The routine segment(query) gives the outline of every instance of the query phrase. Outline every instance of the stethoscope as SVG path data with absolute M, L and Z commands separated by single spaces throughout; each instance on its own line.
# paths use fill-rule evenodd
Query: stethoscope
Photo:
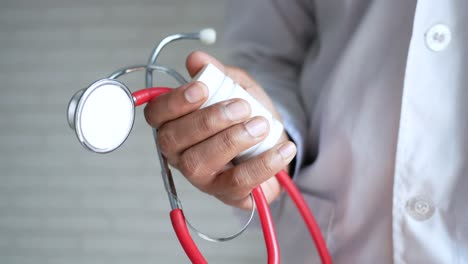
M 181 85 L 187 83 L 183 76 L 175 70 L 155 64 L 159 55 L 166 45 L 174 41 L 184 39 L 196 39 L 207 45 L 215 43 L 216 35 L 214 29 L 204 29 L 199 32 L 170 35 L 162 40 L 153 50 L 147 64 L 131 66 L 118 70 L 104 79 L 97 80 L 87 87 L 75 93 L 69 102 L 67 115 L 68 123 L 75 133 L 79 141 L 86 149 L 98 153 L 108 153 L 120 147 L 127 138 L 133 127 L 135 115 L 135 107 L 147 103 L 152 99 L 171 90 L 167 87 L 153 87 L 153 71 L 164 73 L 172 77 Z M 279 246 L 270 210 L 266 199 L 260 186 L 253 189 L 250 196 L 253 204 L 250 216 L 246 224 L 237 232 L 227 237 L 217 238 L 205 234 L 199 231 L 188 222 L 184 215 L 181 202 L 178 198 L 171 171 L 166 159 L 162 154 L 157 142 L 157 130 L 153 128 L 153 135 L 161 168 L 161 173 L 171 208 L 170 216 L 173 227 L 180 243 L 192 263 L 208 263 L 205 259 L 192 239 L 189 228 L 203 239 L 214 242 L 221 242 L 230 240 L 240 235 L 247 227 L 253 218 L 256 209 L 259 216 L 267 249 L 268 263 L 275 264 L 280 262 Z M 315 243 L 318 252 L 323 263 L 333 263 L 319 228 L 307 204 L 290 177 L 284 170 L 274 175 L 292 199 L 301 215 Z M 115 79 L 136 71 L 146 71 L 146 88 L 132 93 L 125 85 Z

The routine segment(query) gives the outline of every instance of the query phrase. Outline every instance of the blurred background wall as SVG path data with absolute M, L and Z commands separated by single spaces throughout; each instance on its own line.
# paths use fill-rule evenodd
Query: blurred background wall
M 145 123 L 141 107 L 137 112 L 134 129 L 124 146 L 112 153 L 105 155 L 94 154 L 82 148 L 66 121 L 66 109 L 69 99 L 76 91 L 126 65 L 145 63 L 154 45 L 165 36 L 173 33 L 196 31 L 205 27 L 215 27 L 222 39 L 224 1 L 214 0 L 192 1 L 171 0 L 1 0 L 0 5 L 0 78 L 1 82 L 0 109 L 0 264 L 19 263 L 189 263 L 174 235 L 168 216 L 169 207 L 160 176 L 150 129 Z M 176 175 L 180 195 L 188 218 L 201 229 L 217 235 L 225 235 L 236 230 L 239 226 L 230 209 L 190 186 L 180 175 Z M 261 263 L 265 261 L 265 251 L 261 233 L 251 231 L 232 242 L 215 244 L 196 239 L 210 263 Z M 184 59 L 191 50 L 200 49 L 207 51 L 222 59 L 224 53 L 220 44 L 208 47 L 193 41 L 177 43 L 168 48 L 160 58 L 160 62 L 184 72 Z M 134 91 L 144 86 L 143 74 L 139 73 L 123 78 L 124 82 Z M 160 78 L 159 84 L 175 86 L 166 78 Z

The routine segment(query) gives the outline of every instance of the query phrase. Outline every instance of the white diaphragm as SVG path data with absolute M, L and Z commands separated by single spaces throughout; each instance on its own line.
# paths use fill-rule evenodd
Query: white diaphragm
M 101 153 L 106 153 L 114 150 L 120 146 L 127 138 L 133 126 L 135 109 L 134 104 L 133 97 L 127 87 L 118 81 L 111 79 L 103 79 L 95 82 L 87 88 L 76 93 L 70 101 L 68 111 L 68 119 L 70 126 L 74 129 L 79 140 L 83 146 L 94 152 Z

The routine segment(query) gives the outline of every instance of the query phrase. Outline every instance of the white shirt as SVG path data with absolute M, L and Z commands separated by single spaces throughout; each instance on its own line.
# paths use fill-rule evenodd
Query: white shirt
M 229 3 L 226 35 L 234 63 L 244 68 L 259 81 L 275 101 L 290 135 L 299 148 L 294 179 L 308 202 L 321 228 L 335 263 L 468 263 L 468 86 L 468 3 L 464 0 L 424 1 L 406 0 L 379 1 L 361 0 L 236 0 Z M 287 196 L 282 196 L 274 208 L 283 263 L 319 263 L 315 248 L 297 211 Z

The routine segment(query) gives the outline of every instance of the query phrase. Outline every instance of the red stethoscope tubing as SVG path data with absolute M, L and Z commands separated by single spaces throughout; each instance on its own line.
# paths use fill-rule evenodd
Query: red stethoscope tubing
M 319 227 L 311 211 L 299 190 L 290 177 L 287 172 L 283 170 L 277 173 L 276 177 L 280 184 L 286 191 L 293 201 L 301 215 L 304 221 L 315 244 L 320 257 L 323 264 L 332 264 L 332 259 L 327 248 L 326 244 Z
M 267 200 L 261 187 L 259 186 L 252 190 L 252 192 L 257 209 L 258 214 L 260 221 L 263 233 L 266 247 L 267 251 L 267 264 L 280 264 L 280 251 L 273 220 L 269 206 Z
M 199 264 L 206 264 L 207 262 L 199 250 L 197 246 L 193 240 L 187 226 L 186 222 L 185 217 L 181 209 L 173 209 L 170 213 L 171 222 L 177 237 L 180 243 L 186 254 L 192 263 Z
M 261 187 L 256 187 L 252 191 L 257 208 L 267 249 L 267 254 L 268 264 L 280 264 L 280 254 L 278 241 L 277 239 L 273 221 L 266 198 Z M 199 264 L 203 264 L 207 263 L 206 259 L 202 255 L 192 238 L 186 224 L 185 217 L 181 209 L 173 209 L 170 213 L 171 222 L 180 243 L 186 254 L 192 263 Z
M 323 264 L 331 264 L 332 260 L 318 225 L 306 202 L 298 189 L 286 171 L 281 171 L 276 174 L 277 180 L 286 191 L 296 206 L 302 217 L 313 239 L 320 257 Z M 258 186 L 252 190 L 252 192 L 257 209 L 261 224 L 267 251 L 268 264 L 280 264 L 280 251 L 273 220 L 268 203 L 262 189 Z M 171 221 L 175 232 L 181 245 L 192 263 L 199 264 L 208 263 L 199 250 L 192 238 L 187 226 L 182 209 L 175 209 L 170 212 Z M 135 107 L 148 102 L 152 99 L 170 91 L 173 89 L 166 87 L 154 87 L 145 89 L 132 93 L 134 99 Z
M 165 87 L 152 87 L 154 88 L 149 88 L 140 90 L 132 93 L 132 95 L 134 98 L 135 106 L 138 106 L 146 103 L 155 98 L 172 90 L 171 88 Z

